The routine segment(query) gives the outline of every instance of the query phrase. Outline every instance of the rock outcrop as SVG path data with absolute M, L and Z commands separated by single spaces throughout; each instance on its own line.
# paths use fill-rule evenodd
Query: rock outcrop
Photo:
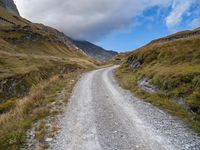
M 19 12 L 13 0 L 0 0 L 0 6 L 4 7 L 5 8 L 10 12 L 18 16 L 20 16 Z
M 127 61 L 128 65 L 129 65 L 129 69 L 130 69 L 134 70 L 139 68 L 144 62 L 144 60 L 143 59 L 139 59 L 134 57 L 129 57 Z

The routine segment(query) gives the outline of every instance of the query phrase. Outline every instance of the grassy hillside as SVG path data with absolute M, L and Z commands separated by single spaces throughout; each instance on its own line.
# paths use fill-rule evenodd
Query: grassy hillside
M 0 6 L 0 83 L 1 87 L 0 94 L 0 103 L 5 102 L 11 98 L 22 96 L 28 92 L 32 85 L 32 83 L 37 84 L 42 80 L 47 79 L 54 75 L 66 73 L 78 69 L 84 69 L 94 67 L 96 62 L 91 58 L 86 55 L 82 50 L 78 48 L 72 43 L 70 38 L 53 28 L 45 26 L 41 24 L 35 24 L 25 19 L 8 12 L 6 9 Z
M 126 61 L 126 60 L 130 54 L 132 52 L 124 52 L 120 53 L 117 55 L 113 57 L 113 58 L 106 62 L 107 64 L 118 65 Z
M 116 74 L 118 78 L 121 82 L 123 86 L 131 90 L 131 91 L 145 100 L 168 111 L 169 112 L 178 116 L 185 120 L 185 121 L 199 132 L 200 132 L 200 29 L 195 30 L 182 32 L 163 38 L 154 41 L 149 44 L 134 51 L 130 54 L 126 60 L 117 71 Z M 143 79 L 147 80 L 150 84 L 154 86 L 162 92 L 149 93 L 139 87 L 138 82 Z M 178 102 L 181 97 L 189 108 L 189 110 L 185 110 Z
M 10 13 L 4 8 L 0 6 L 0 81 L 4 80 L 8 78 L 13 77 L 17 75 L 24 75 L 31 72 L 43 70 L 58 67 L 57 72 L 59 69 L 60 73 L 63 65 L 76 65 L 80 67 L 85 68 L 95 66 L 95 61 L 84 54 L 81 49 L 77 48 L 74 44 L 71 43 L 69 38 L 62 33 L 52 28 L 45 26 L 41 24 L 34 24 L 25 19 L 14 15 Z
M 96 61 L 89 57 L 80 49 L 71 42 L 71 39 L 55 29 L 39 24 L 32 23 L 25 19 L 10 13 L 4 8 L 0 6 L 0 140 L 0 149 L 19 149 L 26 146 L 27 130 L 42 119 L 48 116 L 53 116 L 59 113 L 53 110 L 54 105 L 59 105 L 56 99 L 58 93 L 65 87 L 67 91 L 67 96 L 62 100 L 66 102 L 72 90 L 74 85 L 80 74 L 89 69 L 96 67 Z M 40 135 L 40 139 L 45 137 L 44 133 L 43 135 Z

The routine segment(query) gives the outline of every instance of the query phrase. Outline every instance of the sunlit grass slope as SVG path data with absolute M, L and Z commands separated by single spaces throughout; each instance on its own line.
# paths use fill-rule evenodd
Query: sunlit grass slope
M 182 32 L 154 41 L 149 44 L 134 51 L 130 54 L 126 60 L 118 70 L 117 72 L 117 76 L 123 85 L 127 88 L 138 94 L 143 98 L 152 103 L 165 109 L 170 112 L 179 116 L 186 120 L 191 125 L 200 132 L 200 123 L 199 119 L 200 113 L 200 29 L 194 29 L 196 30 Z M 163 91 L 164 94 L 152 94 L 141 90 L 138 86 L 138 81 L 145 78 L 149 80 L 148 81 L 159 89 Z M 187 112 L 173 100 L 179 98 L 183 98 L 188 106 L 189 106 L 192 112 Z M 134 68 L 130 65 L 134 66 L 137 62 L 137 67 Z

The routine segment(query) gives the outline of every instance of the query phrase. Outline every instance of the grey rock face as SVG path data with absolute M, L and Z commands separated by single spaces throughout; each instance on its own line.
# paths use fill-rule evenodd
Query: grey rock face
M 144 61 L 145 60 L 132 57 L 129 57 L 127 61 L 129 65 L 129 68 L 133 70 L 135 70 L 139 68 L 144 62 Z
M 146 78 L 138 81 L 138 86 L 145 91 L 149 93 L 157 93 L 157 92 L 161 93 L 161 91 L 154 86 L 155 85 L 150 84 Z
M 12 13 L 16 15 L 20 16 L 19 12 L 13 0 L 0 0 L 0 5 L 2 6 Z
M 153 85 L 149 82 L 147 78 L 144 78 L 138 81 L 138 86 L 143 90 L 146 92 L 151 93 L 156 93 L 165 94 L 166 96 L 167 92 L 168 91 L 164 91 Z M 188 112 L 192 112 L 193 113 L 190 107 L 187 103 L 183 97 L 171 97 L 171 101 L 172 100 L 179 105 Z

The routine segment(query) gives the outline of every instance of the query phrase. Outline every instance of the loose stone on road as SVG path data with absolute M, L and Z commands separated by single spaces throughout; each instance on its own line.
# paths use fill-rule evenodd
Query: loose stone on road
M 89 72 L 83 75 L 77 84 L 72 95 L 64 116 L 60 120 L 61 131 L 57 138 L 50 144 L 50 149 L 57 150 L 138 150 L 200 150 L 200 137 L 195 133 L 186 127 L 182 121 L 155 107 L 148 103 L 142 101 L 135 97 L 129 92 L 121 88 L 117 83 L 113 76 L 113 70 L 117 67 L 110 67 Z

